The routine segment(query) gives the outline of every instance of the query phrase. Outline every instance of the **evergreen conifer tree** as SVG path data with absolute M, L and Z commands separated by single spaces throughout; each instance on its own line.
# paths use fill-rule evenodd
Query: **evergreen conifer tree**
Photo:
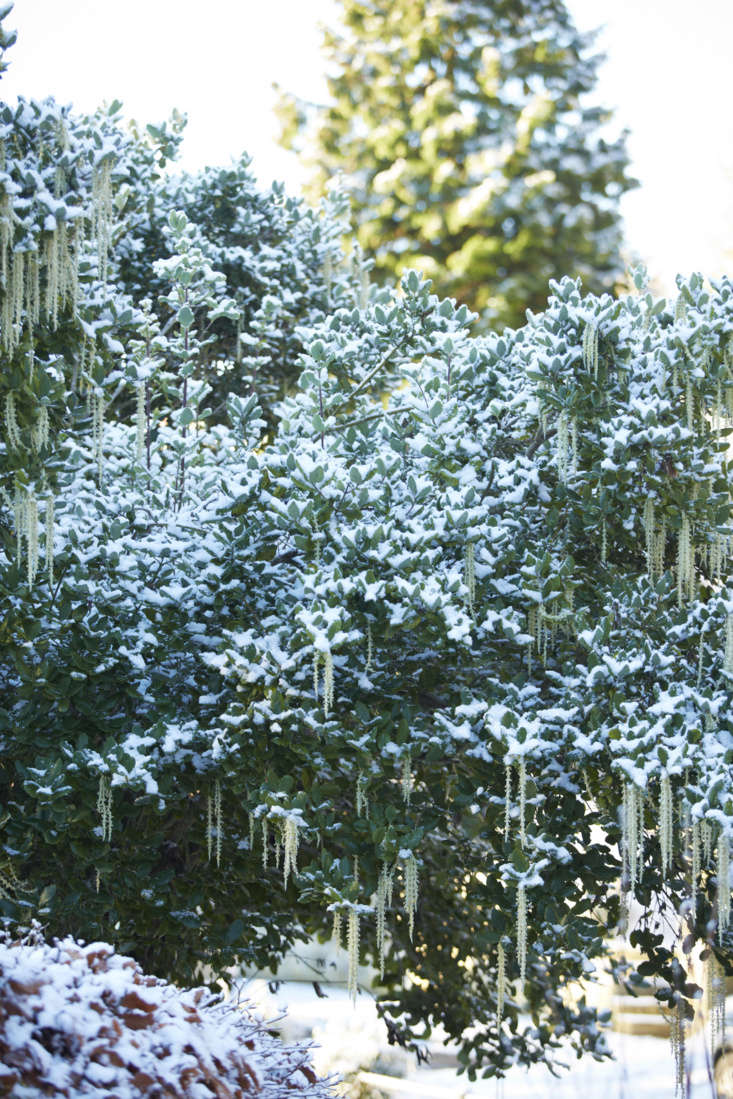
M 493 327 L 522 324 L 526 308 L 544 308 L 548 277 L 580 276 L 589 292 L 610 291 L 621 275 L 619 197 L 632 186 L 624 137 L 608 137 L 609 112 L 590 103 L 600 58 L 592 53 L 593 36 L 577 32 L 562 0 L 343 0 L 341 32 L 326 31 L 324 45 L 329 67 L 330 104 L 313 112 L 289 96 L 280 102 L 283 144 L 309 149 L 315 165 L 313 188 L 319 192 L 331 175 L 342 170 L 352 192 L 361 246 L 376 257 L 378 275 L 391 276 L 416 267 L 432 279 L 439 293 L 452 295 L 478 310 Z

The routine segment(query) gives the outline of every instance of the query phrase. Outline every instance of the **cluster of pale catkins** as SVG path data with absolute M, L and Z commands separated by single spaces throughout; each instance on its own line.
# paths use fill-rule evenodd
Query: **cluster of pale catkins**
M 376 921 L 376 940 L 380 977 L 384 975 L 387 946 L 386 911 L 392 906 L 395 867 L 384 862 L 380 871 L 374 902 Z M 415 917 L 419 896 L 419 873 L 417 860 L 413 852 L 400 852 L 403 877 L 404 909 L 408 922 L 409 937 L 413 938 Z M 347 986 L 350 995 L 355 998 L 358 987 L 359 948 L 360 938 L 359 906 L 351 904 L 348 908 L 347 931 L 348 971 Z M 341 944 L 343 921 L 342 908 L 334 908 L 332 936 L 337 945 Z M 358 862 L 354 870 L 354 880 L 358 883 Z
M 29 587 L 34 584 L 39 567 L 39 513 L 38 500 L 32 487 L 16 486 L 14 502 L 14 519 L 16 535 L 16 558 L 18 566 L 22 566 L 24 545 L 25 553 L 27 580 Z M 53 584 L 54 519 L 55 512 L 53 499 L 49 496 L 45 502 L 45 561 L 49 583 Z
M 533 651 L 538 654 L 543 665 L 547 664 L 548 652 L 555 642 L 562 611 L 570 611 L 571 615 L 565 617 L 563 628 L 566 632 L 572 629 L 572 616 L 574 596 L 571 588 L 563 597 L 560 593 L 553 593 L 547 603 L 531 603 L 527 613 L 527 628 L 530 639 L 527 649 L 528 675 L 532 673 L 532 663 Z
M 721 942 L 730 924 L 731 907 L 730 874 L 730 837 L 723 828 L 716 833 L 709 821 L 697 819 L 689 821 L 689 813 L 682 810 L 680 830 L 685 831 L 691 866 L 691 911 L 695 913 L 699 880 L 703 867 L 711 864 L 715 853 L 717 883 L 717 919 L 718 937 Z M 631 901 L 640 877 L 644 851 L 644 811 L 645 791 L 630 781 L 624 784 L 621 814 L 622 836 L 623 883 L 627 891 L 627 904 Z M 660 775 L 658 813 L 658 830 L 662 874 L 666 877 L 671 868 L 676 837 L 673 790 L 669 773 Z M 725 983 L 713 951 L 709 948 L 706 980 L 708 992 L 707 1013 L 710 1023 L 712 1048 L 716 1046 L 723 1033 L 725 1016 Z M 677 1089 L 680 1096 L 685 1066 L 685 1021 L 681 1006 L 673 1010 L 670 1033 L 676 1069 Z
M 262 818 L 261 826 L 262 836 L 262 857 L 263 869 L 267 869 L 269 862 L 269 852 L 270 830 L 274 832 L 274 864 L 279 870 L 282 862 L 283 883 L 286 887 L 290 876 L 297 877 L 297 861 L 300 838 L 299 833 L 299 820 L 295 816 L 275 811 L 275 816 L 269 817 L 266 813 Z M 250 849 L 254 850 L 255 818 L 251 812 L 249 817 L 250 829 Z
M 95 167 L 92 180 L 92 194 L 93 198 L 92 213 L 92 231 L 97 243 L 99 277 L 102 281 L 106 281 L 108 269 L 108 257 L 111 238 L 113 211 L 112 180 L 112 160 L 107 158 Z
M 58 326 L 59 313 L 67 310 L 76 313 L 79 293 L 79 261 L 84 232 L 84 218 L 77 217 L 72 227 L 64 221 L 57 222 L 56 228 L 45 234 L 39 250 L 20 251 L 12 248 L 12 214 L 8 210 L 7 196 L 0 205 L 0 269 L 3 291 L 0 307 L 0 345 L 6 354 L 12 355 L 19 345 L 24 327 L 32 333 L 44 316 L 54 330 Z M 42 275 L 45 284 L 42 291 Z

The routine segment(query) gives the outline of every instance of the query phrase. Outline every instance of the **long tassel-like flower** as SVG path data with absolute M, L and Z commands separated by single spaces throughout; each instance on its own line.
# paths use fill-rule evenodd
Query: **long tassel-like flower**
M 384 976 L 386 952 L 386 909 L 390 872 L 386 863 L 383 862 L 377 886 L 376 901 L 376 944 L 379 961 L 380 979 Z
M 669 776 L 666 772 L 661 778 L 660 789 L 659 816 L 659 835 L 662 877 L 666 878 L 671 866 L 673 843 L 673 825 L 671 784 Z
M 297 875 L 297 859 L 299 840 L 298 823 L 296 818 L 288 816 L 285 821 L 284 825 L 283 842 L 283 865 L 284 885 L 287 886 L 289 874 L 292 873 L 294 877 Z
M 53 567 L 54 559 L 54 522 L 55 506 L 53 497 L 49 495 L 46 502 L 45 517 L 45 561 L 49 586 L 53 588 L 54 578 L 54 571 Z
M 348 965 L 347 990 L 350 997 L 355 1001 L 358 990 L 359 941 L 359 914 L 355 907 L 351 907 L 348 914 L 347 935 Z
M 408 917 L 409 936 L 411 941 L 413 937 L 415 916 L 418 900 L 418 863 L 413 853 L 405 860 L 404 871 L 405 893 L 405 910 Z
M 112 807 L 112 794 L 110 784 L 106 776 L 101 775 L 99 781 L 97 800 L 97 810 L 99 814 L 102 832 L 102 838 L 103 842 L 108 842 L 111 840 L 113 820 Z
M 718 933 L 721 942 L 730 922 L 731 900 L 730 875 L 730 846 L 728 834 L 722 830 L 718 836 L 717 849 L 717 901 Z
M 506 996 L 506 964 L 505 949 L 501 941 L 498 945 L 497 956 L 497 1005 L 496 1009 L 497 1019 L 497 1028 L 501 1026 Z
M 526 795 L 527 781 L 526 762 L 524 758 L 521 758 L 518 765 L 519 773 L 519 835 L 521 848 L 524 848 L 526 843 Z
M 583 333 L 583 362 L 586 370 L 593 375 L 595 381 L 598 377 L 598 328 L 595 321 L 589 321 L 585 326 Z
M 517 889 L 517 954 L 519 966 L 519 994 L 523 995 L 526 976 L 527 950 L 527 908 L 526 887 L 524 882 L 519 882 Z
M 685 1073 L 685 1038 L 683 1006 L 681 1001 L 673 1007 L 670 1024 L 670 1036 L 672 1051 L 675 1067 L 675 1099 L 683 1099 L 684 1095 Z
M 464 565 L 464 581 L 467 591 L 467 604 L 469 616 L 475 618 L 475 597 L 476 593 L 475 572 L 475 549 L 473 543 L 469 543 L 466 547 Z
M 413 786 L 412 762 L 410 749 L 408 748 L 402 760 L 401 778 L 400 782 L 403 801 L 409 806 L 411 801 Z

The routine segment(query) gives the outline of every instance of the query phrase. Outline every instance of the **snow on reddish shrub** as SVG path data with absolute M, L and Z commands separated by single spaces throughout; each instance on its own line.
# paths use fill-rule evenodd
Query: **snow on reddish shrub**
M 0 1095 L 21 1099 L 49 1095 L 64 1097 L 91 1096 L 119 1099 L 235 1099 L 252 1096 L 268 1099 L 327 1099 L 332 1093 L 328 1084 L 315 1076 L 306 1047 L 286 1046 L 269 1035 L 261 1022 L 239 1006 L 222 1004 L 204 988 L 183 991 L 155 977 L 144 974 L 134 959 L 118 955 L 108 943 L 81 945 L 68 938 L 53 945 L 30 938 L 21 942 L 0 941 Z

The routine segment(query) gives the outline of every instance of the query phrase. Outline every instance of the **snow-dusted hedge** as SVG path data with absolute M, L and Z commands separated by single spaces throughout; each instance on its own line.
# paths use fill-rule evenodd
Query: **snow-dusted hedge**
M 547 309 L 518 330 L 474 339 L 467 310 L 437 299 L 414 271 L 396 291 L 370 289 L 362 257 L 349 251 L 332 216 L 307 215 L 301 236 L 245 187 L 240 219 L 232 181 L 213 182 L 237 232 L 227 244 L 226 217 L 209 239 L 186 184 L 176 211 L 167 184 L 154 187 L 150 268 L 145 265 L 142 153 L 128 148 L 109 119 L 61 129 L 56 107 L 2 114 L 6 158 L 0 174 L 0 341 L 8 360 L 0 378 L 0 595 L 0 908 L 12 920 L 40 908 L 52 933 L 109 939 L 153 970 L 191 984 L 200 964 L 274 966 L 291 943 L 312 933 L 347 935 L 354 993 L 359 956 L 383 970 L 380 1004 L 395 1041 L 408 1042 L 435 1021 L 460 1043 L 467 1068 L 501 1073 L 514 1062 L 551 1061 L 564 1036 L 597 1058 L 608 1052 L 596 1015 L 574 992 L 604 956 L 606 932 L 623 926 L 630 896 L 644 913 L 630 936 L 680 1021 L 696 1002 L 683 951 L 676 956 L 658 929 L 659 912 L 678 911 L 686 948 L 705 942 L 714 988 L 731 959 L 729 853 L 733 824 L 733 614 L 729 442 L 733 420 L 733 286 L 682 279 L 673 304 L 642 291 L 619 301 L 587 295 L 571 280 L 552 285 Z M 243 263 L 260 270 L 247 305 L 236 297 Z M 248 250 L 240 236 L 272 223 L 284 231 Z
M 69 938 L 50 944 L 31 936 L 20 942 L 0 941 L 0 1094 L 22 1099 L 40 1096 L 141 1099 L 165 1096 L 174 1099 L 243 1099 L 252 1095 L 266 1099 L 324 1099 L 332 1093 L 327 1083 L 315 1077 L 307 1047 L 282 1045 L 245 1006 L 223 1005 L 204 988 L 183 991 L 143 972 L 133 959 L 117 954 L 108 943 L 80 944 Z

